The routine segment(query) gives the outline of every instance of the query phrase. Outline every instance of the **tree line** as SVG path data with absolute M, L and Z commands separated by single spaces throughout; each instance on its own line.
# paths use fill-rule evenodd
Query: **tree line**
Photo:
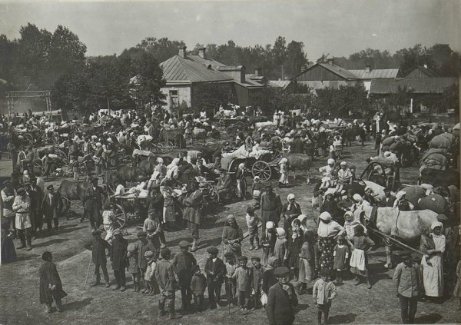
M 113 109 L 124 108 L 139 108 L 161 104 L 163 97 L 160 89 L 165 83 L 159 63 L 178 53 L 178 49 L 186 44 L 182 41 L 165 38 L 147 37 L 134 46 L 125 50 L 119 55 L 88 57 L 86 53 L 86 47 L 73 32 L 66 27 L 59 25 L 53 33 L 29 23 L 20 29 L 19 39 L 9 40 L 4 34 L 0 36 L 0 97 L 10 90 L 52 90 L 52 99 L 55 107 L 70 110 L 81 110 L 86 111 L 109 107 Z M 206 48 L 207 56 L 227 65 L 244 65 L 248 73 L 252 73 L 257 68 L 261 69 L 264 76 L 269 80 L 289 79 L 297 75 L 306 67 L 315 62 L 325 61 L 331 55 L 325 54 L 320 57 L 309 60 L 303 42 L 293 40 L 288 43 L 285 37 L 278 36 L 273 44 L 248 46 L 240 46 L 231 40 L 224 44 L 196 44 L 191 52 L 197 54 L 199 48 Z M 399 50 L 394 53 L 372 49 L 368 49 L 352 54 L 348 57 L 335 57 L 336 64 L 348 69 L 359 69 L 369 65 L 373 68 L 400 68 L 402 73 L 406 73 L 417 66 L 426 65 L 440 76 L 457 76 L 461 66 L 461 56 L 447 45 L 441 43 L 428 48 L 418 44 L 413 47 Z M 355 91 L 362 93 L 362 90 L 342 90 L 338 98 Z M 273 100 L 281 105 L 285 103 L 283 98 Z M 362 102 L 353 105 L 362 106 Z M 311 103 L 310 99 L 303 106 Z

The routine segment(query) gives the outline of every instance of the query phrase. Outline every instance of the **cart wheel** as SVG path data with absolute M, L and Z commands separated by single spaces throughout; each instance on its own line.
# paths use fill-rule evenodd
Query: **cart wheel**
M 272 173 L 271 168 L 268 163 L 267 163 L 263 161 L 257 161 L 253 164 L 252 169 L 252 173 L 253 177 L 258 176 L 261 180 L 262 181 L 267 181 L 271 179 Z
M 118 228 L 124 228 L 127 222 L 127 216 L 124 209 L 121 205 L 117 204 L 115 206 L 115 221 L 114 221 L 118 226 Z

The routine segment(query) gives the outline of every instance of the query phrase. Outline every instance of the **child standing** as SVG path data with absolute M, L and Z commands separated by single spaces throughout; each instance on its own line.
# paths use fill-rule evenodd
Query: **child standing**
M 251 246 L 249 250 L 259 249 L 258 224 L 260 220 L 255 214 L 254 211 L 255 211 L 254 207 L 250 206 L 247 207 L 246 220 L 248 228 L 248 232 Z M 254 244 L 255 240 L 256 242 L 256 247 Z
M 318 309 L 317 318 L 318 316 L 318 325 L 322 324 L 322 315 L 324 320 L 323 324 L 326 325 L 328 322 L 329 312 L 331 305 L 332 300 L 336 297 L 336 288 L 333 282 L 331 282 L 330 277 L 328 271 L 323 271 L 321 277 L 321 278 L 316 281 L 313 288 L 313 295 L 314 303 Z
M 372 286 L 368 268 L 368 264 L 367 251 L 376 244 L 368 237 L 364 235 L 364 226 L 356 226 L 355 229 L 355 235 L 352 241 L 352 252 L 350 261 L 351 271 L 353 273 L 356 275 L 356 280 L 355 285 L 358 285 L 362 282 L 363 278 L 366 278 L 368 282 L 368 287 L 370 290 Z
M 198 311 L 202 311 L 204 306 L 203 307 L 204 299 L 204 293 L 207 286 L 206 279 L 204 275 L 201 271 L 199 265 L 195 265 L 194 268 L 194 273 L 191 280 L 191 289 L 193 296 L 194 300 L 194 304 L 195 306 Z
M 307 284 L 313 279 L 314 271 L 314 247 L 312 237 L 308 231 L 304 235 L 304 241 L 301 247 L 299 255 L 299 259 L 298 290 L 298 294 L 302 294 L 307 288 Z
M 261 261 L 260 257 L 253 257 L 251 258 L 252 266 L 251 270 L 252 272 L 251 285 L 252 289 L 251 296 L 253 302 L 252 304 L 252 308 L 257 309 L 261 307 L 261 299 L 260 301 L 263 276 L 263 271 L 264 271 L 261 265 Z
M 288 243 L 285 235 L 285 231 L 284 229 L 279 227 L 280 228 L 276 228 L 277 238 L 274 247 L 274 255 L 277 259 L 277 266 L 283 266 L 286 264 L 288 257 Z
M 461 260 L 459 260 L 457 264 L 456 271 L 457 280 L 453 294 L 453 296 L 458 298 L 459 302 L 459 304 L 458 309 L 461 310 Z
M 225 282 L 225 286 L 227 301 L 229 305 L 230 303 L 234 304 L 234 300 L 236 295 L 236 283 L 234 277 L 233 279 L 233 274 L 234 274 L 237 267 L 236 263 L 235 262 L 235 256 L 232 252 L 228 252 L 224 255 L 225 259 L 226 273 Z
M 269 257 L 273 255 L 275 243 L 277 238 L 275 229 L 274 224 L 271 220 L 266 223 L 266 235 L 262 242 L 263 252 L 263 265 L 267 265 Z
M 137 247 L 135 243 L 130 243 L 127 248 L 128 268 L 128 272 L 131 273 L 133 281 L 134 289 L 135 292 L 138 292 L 140 289 L 140 271 L 138 267 L 138 256 Z
M 260 207 L 260 202 L 261 196 L 264 186 L 264 184 L 260 181 L 260 177 L 259 176 L 255 176 L 253 182 L 251 192 L 252 196 L 255 201 L 254 208 L 257 209 Z
M 154 277 L 154 274 L 156 266 L 155 256 L 154 252 L 150 251 L 146 251 L 144 255 L 147 261 L 147 266 L 146 271 L 144 275 L 145 289 L 145 294 L 150 295 L 157 293 Z
M 241 256 L 239 259 L 239 267 L 235 271 L 233 277 L 236 282 L 236 287 L 238 291 L 238 302 L 242 312 L 244 312 L 248 309 L 248 305 L 251 289 L 251 269 L 247 268 L 248 258 L 245 256 Z
M 114 221 L 116 217 L 115 214 L 114 209 L 115 211 L 114 203 L 107 202 L 104 207 L 104 209 L 102 213 L 103 225 L 106 235 L 104 239 L 110 244 L 111 244 L 113 236 L 113 231 L 115 230 Z
M 349 247 L 347 246 L 345 237 L 341 235 L 337 240 L 337 244 L 334 250 L 334 263 L 333 267 L 336 272 L 336 284 L 343 284 L 344 273 L 347 269 L 347 262 L 349 255 Z

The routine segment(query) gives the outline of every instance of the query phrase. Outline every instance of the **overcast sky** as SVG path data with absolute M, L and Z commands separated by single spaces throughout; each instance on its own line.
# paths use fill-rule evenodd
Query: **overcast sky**
M 221 44 L 231 40 L 239 45 L 272 44 L 278 35 L 286 36 L 287 41 L 295 40 L 303 42 L 309 59 L 314 60 L 326 52 L 336 56 L 346 55 L 367 48 L 393 51 L 419 43 L 428 46 L 438 43 L 447 43 L 457 50 L 461 50 L 461 34 L 460 30 L 461 0 L 316 0 L 294 1 L 218 1 L 204 2 L 193 1 L 177 2 L 173 1 L 157 2 L 69 2 L 65 0 L 59 2 L 43 1 L 11 3 L 0 0 L 0 34 L 6 34 L 10 39 L 19 37 L 19 27 L 30 22 L 51 32 L 60 24 L 68 27 L 87 45 L 87 55 L 119 54 L 124 49 L 135 45 L 146 37 L 167 37 L 173 40 L 184 40 L 190 49 L 197 43 L 207 44 L 212 43 Z

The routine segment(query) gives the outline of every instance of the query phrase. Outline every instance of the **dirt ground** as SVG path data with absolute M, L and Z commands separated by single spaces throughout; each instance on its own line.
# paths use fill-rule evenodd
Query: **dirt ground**
M 128 275 L 128 290 L 124 293 L 103 287 L 92 287 L 88 286 L 93 280 L 92 264 L 87 281 L 86 276 L 92 253 L 83 247 L 89 239 L 90 230 L 88 220 L 81 224 L 77 216 L 68 220 L 61 220 L 62 229 L 47 237 L 37 239 L 33 241 L 34 249 L 29 252 L 22 250 L 17 251 L 19 260 L 15 263 L 2 265 L 0 269 L 0 324 L 157 324 L 161 323 L 178 324 L 267 324 L 267 317 L 263 309 L 250 312 L 244 316 L 235 306 L 230 309 L 226 306 L 221 308 L 188 315 L 173 321 L 158 316 L 158 296 L 146 296 L 133 292 L 131 279 Z M 393 270 L 387 271 L 383 266 L 385 259 L 383 248 L 379 247 L 371 253 L 370 266 L 375 284 L 372 289 L 368 290 L 364 284 L 356 286 L 349 280 L 337 288 L 338 296 L 334 301 L 330 313 L 330 324 L 400 323 L 400 311 L 392 280 Z M 46 250 L 52 251 L 65 289 L 68 295 L 63 301 L 65 310 L 61 313 L 46 314 L 39 302 L 38 280 L 38 268 L 41 262 L 40 255 Z M 206 257 L 206 247 L 220 244 L 223 220 L 227 214 L 233 213 L 245 232 L 244 211 L 247 204 L 244 202 L 227 205 L 218 215 L 207 217 L 207 222 L 201 230 L 201 249 L 196 252 L 197 260 L 203 269 Z M 461 323 L 461 313 L 457 308 L 457 301 L 449 299 L 441 303 L 420 302 L 418 306 L 417 323 Z M 308 185 L 300 177 L 292 188 L 277 190 L 283 201 L 291 191 L 295 194 L 304 214 L 312 214 L 311 200 L 313 185 Z M 357 165 L 357 173 L 359 176 L 366 164 L 365 158 L 373 155 L 372 143 L 367 143 L 365 147 L 354 145 L 346 150 L 344 159 Z M 295 324 L 307 324 L 316 323 L 316 309 L 309 294 L 305 294 L 299 297 L 299 305 Z M 181 239 L 191 240 L 187 230 L 166 233 L 167 243 L 175 253 L 178 249 L 177 245 Z M 415 184 L 417 167 L 401 169 L 402 183 Z M 8 176 L 10 172 L 9 164 L 1 160 L 0 165 L 0 176 Z M 136 224 L 129 228 L 127 239 L 131 242 L 135 240 Z M 243 244 L 244 255 L 251 256 L 263 253 L 252 253 L 248 251 L 249 243 L 246 239 Z M 78 213 L 82 212 L 81 205 L 73 202 L 72 209 Z M 317 160 L 312 171 L 326 162 Z M 180 306 L 180 295 L 177 291 L 176 308 Z M 110 266 L 108 266 L 110 278 L 114 279 Z M 455 284 L 446 284 L 453 288 Z

